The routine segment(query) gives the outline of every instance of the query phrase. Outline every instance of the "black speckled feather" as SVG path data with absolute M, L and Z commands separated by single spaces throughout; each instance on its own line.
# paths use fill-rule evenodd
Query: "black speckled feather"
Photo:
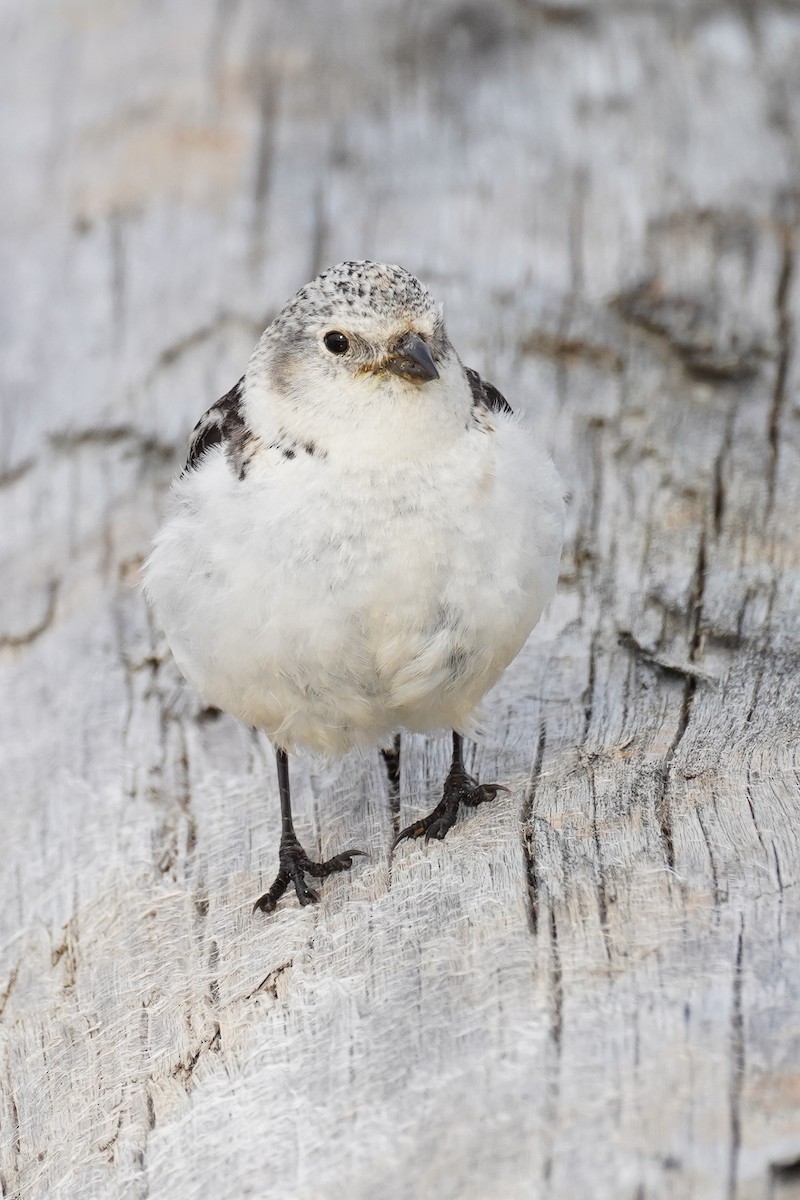
M 477 371 L 469 368 L 465 368 L 474 403 L 483 405 L 493 411 L 502 412 L 510 414 L 514 411 L 499 391 L 490 383 L 483 380 Z
M 217 445 L 222 445 L 240 478 L 244 477 L 246 466 L 244 451 L 252 436 L 245 421 L 242 409 L 244 381 L 243 376 L 232 389 L 205 412 L 194 428 L 189 445 L 183 474 L 196 468 L 208 450 Z

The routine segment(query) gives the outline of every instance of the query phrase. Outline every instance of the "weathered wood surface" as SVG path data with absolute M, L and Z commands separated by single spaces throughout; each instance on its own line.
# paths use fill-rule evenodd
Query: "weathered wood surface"
M 794 3 L 392 3 L 133 2 L 7 0 L 2 14 L 3 298 L 2 581 L 0 615 L 3 852 L 0 861 L 0 1186 L 4 1197 L 372 1197 L 783 1200 L 800 1195 L 800 897 L 798 718 L 800 714 L 800 270 L 800 12 Z M 324 263 L 361 255 L 404 262 L 443 297 L 458 350 L 537 420 L 573 493 L 560 595 L 492 699 L 478 769 L 513 782 L 513 794 L 463 820 L 444 844 L 386 852 L 394 829 L 433 802 L 446 765 L 446 743 L 405 742 L 398 815 L 378 756 L 296 774 L 300 833 L 325 853 L 360 843 L 372 857 L 326 885 L 319 907 L 254 917 L 250 905 L 271 877 L 278 835 L 276 783 L 269 749 L 229 719 L 205 713 L 174 670 L 137 590 L 137 573 L 192 423 L 236 379 L 267 316 Z

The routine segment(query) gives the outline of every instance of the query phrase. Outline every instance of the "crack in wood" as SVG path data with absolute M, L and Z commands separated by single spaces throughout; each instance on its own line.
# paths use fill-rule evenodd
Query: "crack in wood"
M 596 884 L 599 921 L 607 961 L 611 961 L 611 950 L 610 931 L 608 925 L 608 893 L 602 859 L 601 843 L 597 819 L 597 798 L 595 773 L 591 764 L 587 764 L 588 781 L 591 800 L 591 826 L 595 855 L 597 878 Z
M 19 1113 L 15 1098 L 13 1094 L 9 1094 L 9 1104 L 11 1112 L 11 1139 L 10 1139 L 14 1171 L 18 1182 L 21 1180 L 21 1133 Z
M 739 383 L 749 382 L 757 375 L 766 351 L 759 343 L 743 344 L 733 337 L 727 345 L 717 344 L 715 331 L 715 314 L 708 309 L 707 302 L 694 296 L 666 293 L 662 279 L 653 275 L 617 296 L 610 302 L 612 308 L 626 321 L 653 339 L 652 344 L 663 348 L 676 358 L 691 379 L 710 384 Z
M 538 934 L 541 881 L 538 872 L 534 833 L 535 804 L 538 785 L 541 776 L 546 744 L 546 728 L 543 721 L 539 729 L 533 765 L 524 803 L 522 818 L 522 845 L 528 894 L 529 918 L 531 931 L 534 937 Z
M 182 862 L 184 874 L 188 875 L 198 841 L 198 828 L 192 805 L 192 785 L 185 717 L 169 701 L 160 671 L 165 661 L 156 652 L 155 642 L 156 636 L 151 613 L 147 611 L 147 626 L 151 641 L 151 652 L 140 659 L 132 660 L 124 644 L 124 616 L 119 601 L 113 605 L 116 658 L 122 668 L 126 707 L 121 732 L 123 744 L 127 744 L 129 729 L 137 703 L 155 704 L 158 733 L 157 755 L 130 774 L 126 792 L 132 801 L 140 794 L 161 809 L 162 817 L 151 831 L 152 860 L 159 873 L 177 880 L 176 865 Z M 148 674 L 146 685 L 140 696 L 134 678 L 145 670 Z
M 551 964 L 551 1021 L 550 1030 L 553 1043 L 556 1048 L 558 1057 L 560 1057 L 562 1040 L 563 1024 L 563 976 L 558 936 L 557 923 L 554 906 L 550 906 L 550 942 Z
M 768 420 L 767 437 L 769 449 L 769 459 L 767 479 L 767 513 L 771 514 L 774 508 L 776 483 L 778 468 L 780 427 L 786 400 L 788 370 L 793 348 L 793 332 L 792 317 L 789 307 L 789 295 L 794 273 L 794 259 L 795 253 L 794 240 L 797 223 L 796 217 L 792 222 L 785 222 L 781 228 L 781 262 L 775 297 L 775 308 L 778 344 L 778 359 Z
M 752 724 L 759 701 L 768 661 L 767 650 L 771 640 L 773 629 L 773 615 L 778 585 L 778 579 L 774 576 L 767 597 L 767 608 L 762 625 L 763 646 L 756 662 L 752 697 L 744 722 L 746 726 Z
M 772 850 L 779 893 L 782 893 L 788 885 L 783 883 L 779 857 L 777 851 L 776 843 L 773 841 L 772 846 Z
M 56 614 L 60 585 L 58 580 L 52 579 L 47 586 L 46 591 L 45 612 L 39 621 L 31 627 L 21 633 L 0 633 L 0 649 L 10 648 L 15 649 L 30 646 L 49 630 L 54 623 Z
M 22 964 L 21 959 L 12 970 L 9 976 L 7 984 L 4 990 L 0 995 L 0 1020 L 2 1018 L 11 995 L 17 981 Z
M 277 993 L 278 981 L 282 975 L 293 967 L 293 959 L 289 959 L 268 973 L 257 986 L 253 990 L 241 998 L 245 1001 L 251 999 L 260 992 L 265 992 L 273 997 L 273 999 L 277 999 Z
M 140 387 L 145 390 L 150 388 L 161 372 L 172 366 L 193 350 L 209 341 L 227 329 L 236 329 L 253 337 L 258 337 L 271 322 L 275 314 L 271 311 L 258 318 L 251 318 L 239 313 L 222 310 L 206 323 L 197 327 L 162 349 L 151 366 L 144 374 Z
M 769 856 L 762 832 L 756 818 L 753 792 L 752 781 L 752 766 L 748 764 L 747 770 L 746 793 L 746 800 L 758 841 L 767 862 L 769 862 Z
M 111 1135 L 107 1140 L 97 1143 L 97 1149 L 102 1153 L 108 1153 L 108 1160 L 113 1163 L 115 1159 L 114 1153 L 110 1153 L 118 1140 L 123 1126 L 123 1121 L 124 1111 L 121 1104 L 118 1109 L 117 1122 L 114 1130 Z
M 734 967 L 732 991 L 730 1034 L 731 1075 L 729 1089 L 729 1119 L 730 1139 L 728 1165 L 727 1192 L 728 1200 L 735 1200 L 741 1142 L 741 1104 L 745 1065 L 745 1052 L 742 1001 L 742 978 L 744 915 L 741 913 Z
M 698 682 L 696 676 L 689 674 L 685 680 L 676 730 L 662 762 L 660 790 L 656 800 L 656 810 L 667 863 L 672 872 L 675 868 L 675 851 L 669 794 L 674 758 L 687 730 Z M 690 627 L 688 643 L 688 655 L 690 666 L 695 663 L 701 643 L 701 626 L 706 567 L 706 533 L 704 528 L 701 532 L 698 548 L 695 575 L 690 595 Z M 712 858 L 710 869 L 715 870 Z
M 220 1000 L 220 992 L 218 979 L 216 977 L 219 965 L 219 946 L 217 940 L 212 940 L 209 951 L 208 963 L 209 971 L 212 977 L 209 982 L 209 999 L 212 1007 L 218 1008 Z
M 563 1004 L 564 1000 L 563 973 L 555 908 L 551 904 L 549 914 L 549 1018 L 548 1041 L 552 1051 L 552 1061 L 548 1061 L 545 1086 L 545 1108 L 544 1123 L 548 1132 L 549 1142 L 543 1163 L 542 1176 L 545 1183 L 549 1183 L 552 1175 L 555 1142 L 561 1085 L 560 1081 L 563 1031 Z
M 33 455 L 20 461 L 19 463 L 0 472 L 0 489 L 11 487 L 27 475 L 37 465 L 37 460 Z
M 590 342 L 581 337 L 568 335 L 560 332 L 553 333 L 543 329 L 538 329 L 533 331 L 520 342 L 519 349 L 522 354 L 544 357 L 568 364 L 575 362 L 584 362 L 596 368 L 620 373 L 625 367 L 625 360 L 621 354 L 608 345 Z
M 126 745 L 135 703 L 134 692 L 134 682 L 133 678 L 135 670 L 129 659 L 124 644 L 125 616 L 119 595 L 116 593 L 110 607 L 110 617 L 115 642 L 116 658 L 122 669 L 122 675 L 125 698 L 125 705 L 121 722 L 122 740 Z
M 732 404 L 728 410 L 725 423 L 723 440 L 714 462 L 712 479 L 713 479 L 711 504 L 712 528 L 715 539 L 719 539 L 721 531 L 726 499 L 724 471 L 732 445 L 735 408 Z
M 656 652 L 645 648 L 630 630 L 618 629 L 618 644 L 649 665 L 669 675 L 676 676 L 683 679 L 692 679 L 699 683 L 704 683 L 714 686 L 719 686 L 723 682 L 719 678 L 689 662 L 684 663 L 665 659 Z
M 55 451 L 69 454 L 89 446 L 107 447 L 129 442 L 139 456 L 171 464 L 176 456 L 177 449 L 175 445 L 163 442 L 155 436 L 145 434 L 136 426 L 129 424 L 121 424 L 112 426 L 88 427 L 83 429 L 55 431 L 48 434 L 48 441 Z
M 214 1031 L 210 1039 L 199 1044 L 197 1048 L 191 1052 L 185 1062 L 180 1060 L 174 1068 L 171 1074 L 171 1078 L 180 1080 L 188 1093 L 193 1074 L 202 1057 L 208 1052 L 219 1053 L 221 1049 L 221 1028 L 219 1022 L 214 1022 Z
M 593 28 L 598 18 L 597 12 L 593 9 L 582 4 L 570 2 L 562 4 L 556 3 L 549 3 L 544 0 L 536 0 L 531 6 L 531 13 L 543 21 L 558 26 L 567 26 L 587 30 Z
M 197 824 L 191 806 L 192 800 L 187 738 L 185 724 L 181 721 L 177 721 L 179 744 L 179 754 L 177 760 L 177 780 L 174 794 L 176 803 L 184 817 L 186 826 L 185 835 L 185 863 L 187 870 L 193 856 L 197 841 Z
M 716 861 L 715 855 L 712 849 L 712 843 L 709 825 L 706 819 L 702 805 L 697 804 L 695 808 L 696 817 L 703 839 L 709 863 L 709 869 L 711 877 L 711 890 L 715 907 L 719 907 L 725 897 L 720 886 L 719 872 Z M 710 791 L 712 805 L 716 809 L 713 787 Z
M 52 948 L 50 958 L 51 966 L 54 970 L 63 960 L 64 964 L 63 977 L 61 983 L 62 991 L 66 994 L 74 993 L 78 973 L 80 940 L 77 914 L 73 914 L 63 927 L 63 941 L 57 946 Z
M 581 701 L 583 708 L 583 730 L 581 740 L 581 744 L 585 745 L 588 737 L 593 712 L 596 677 L 596 670 L 598 646 L 600 635 L 599 630 L 595 628 L 592 633 L 589 647 L 587 673 L 587 682 L 581 697 Z

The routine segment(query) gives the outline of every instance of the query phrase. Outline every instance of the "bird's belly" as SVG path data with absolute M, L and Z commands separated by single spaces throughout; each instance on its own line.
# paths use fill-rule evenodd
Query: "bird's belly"
M 298 570 L 274 590 L 237 577 L 238 571 L 211 582 L 205 599 L 198 591 L 196 608 L 171 628 L 164 620 L 180 668 L 210 702 L 267 731 L 277 744 L 335 752 L 356 744 L 371 745 L 387 739 L 398 726 L 423 731 L 466 724 L 481 695 L 494 680 L 492 648 L 480 631 L 483 625 L 463 573 L 456 570 L 446 581 L 439 578 L 435 562 L 419 556 L 412 573 L 401 562 L 382 553 L 362 556 L 361 568 L 329 585 L 336 563 L 320 555 L 314 570 Z
M 496 528 L 488 513 L 450 505 L 446 493 L 409 503 L 405 492 L 366 506 L 355 493 L 351 505 L 338 488 L 335 497 L 313 496 L 278 519 L 252 520 L 238 528 L 213 528 L 221 513 L 186 507 L 166 527 L 148 566 L 148 584 L 179 666 L 208 701 L 265 730 L 276 744 L 328 752 L 386 741 L 399 726 L 422 732 L 447 727 L 467 729 L 477 703 L 521 647 L 544 602 L 530 590 L 510 531 Z M 234 526 L 246 506 L 230 509 Z

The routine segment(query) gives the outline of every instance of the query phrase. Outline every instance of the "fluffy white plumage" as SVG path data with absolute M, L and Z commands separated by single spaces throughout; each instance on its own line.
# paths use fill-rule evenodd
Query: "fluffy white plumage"
M 172 504 L 145 569 L 145 587 L 183 673 L 207 701 L 266 731 L 276 747 L 338 753 L 356 745 L 386 745 L 397 729 L 471 731 L 480 700 L 520 650 L 555 588 L 562 540 L 563 504 L 561 479 L 533 433 L 473 371 L 468 374 L 446 337 L 440 308 L 415 278 L 396 266 L 349 262 L 326 272 L 298 293 L 261 337 L 240 385 L 199 423 L 186 471 L 173 487 Z M 403 352 L 421 341 L 434 360 L 438 378 L 421 378 Z M 333 330 L 347 336 L 346 352 L 331 353 L 324 339 Z

